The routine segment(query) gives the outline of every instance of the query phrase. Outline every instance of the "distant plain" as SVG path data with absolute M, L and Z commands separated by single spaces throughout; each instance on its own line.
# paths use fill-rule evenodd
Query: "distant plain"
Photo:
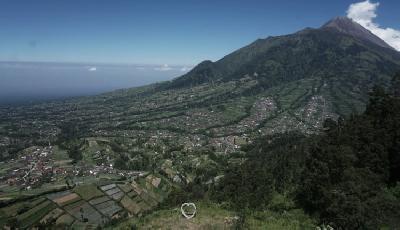
M 120 64 L 97 64 L 75 63 L 24 62 L 0 62 L 0 105 L 15 104 L 22 104 L 63 98 L 75 96 L 82 96 L 98 94 L 116 89 L 134 87 L 156 82 L 169 80 L 185 73 L 190 69 L 186 66 L 160 65 Z

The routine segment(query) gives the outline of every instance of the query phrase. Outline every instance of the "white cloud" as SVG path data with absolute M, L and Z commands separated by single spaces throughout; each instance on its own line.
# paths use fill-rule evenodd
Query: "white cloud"
M 167 64 L 165 64 L 160 67 L 153 68 L 155 69 L 153 70 L 160 71 L 169 71 L 173 69 Z
M 95 67 L 92 67 L 88 68 L 88 71 L 93 72 L 93 71 L 97 71 L 97 68 Z
M 190 70 L 192 68 L 184 66 L 179 70 L 182 72 L 186 72 Z
M 367 29 L 379 37 L 391 46 L 400 52 L 400 31 L 395 29 L 389 28 L 385 28 L 381 27 L 378 23 L 374 22 L 374 20 L 377 16 L 376 11 L 380 3 L 378 2 L 374 3 L 367 0 L 365 1 L 351 4 L 347 11 L 347 16 Z

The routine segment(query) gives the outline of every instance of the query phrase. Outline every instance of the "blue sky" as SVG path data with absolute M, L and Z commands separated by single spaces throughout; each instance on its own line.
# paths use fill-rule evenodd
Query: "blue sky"
M 102 63 L 117 63 L 193 65 L 205 59 L 216 60 L 258 38 L 291 33 L 306 27 L 318 27 L 334 16 L 344 16 L 349 5 L 357 1 L 334 0 L 330 1 L 313 0 L 307 1 L 295 1 L 291 0 L 267 1 L 245 0 L 247 1 L 187 0 L 177 1 L 173 0 L 147 1 L 99 0 L 2 0 L 0 6 L 0 61 L 40 61 Z M 375 21 L 382 26 L 400 29 L 400 0 L 381 0 Z

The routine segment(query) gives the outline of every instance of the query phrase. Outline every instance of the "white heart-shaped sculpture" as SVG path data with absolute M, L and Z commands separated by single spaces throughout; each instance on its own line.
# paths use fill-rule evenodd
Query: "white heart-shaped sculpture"
M 190 219 L 194 217 L 197 211 L 197 209 L 194 203 L 183 203 L 181 206 L 181 212 L 183 216 L 187 219 Z M 186 207 L 189 207 L 193 209 L 193 212 L 189 213 L 188 214 L 185 210 Z

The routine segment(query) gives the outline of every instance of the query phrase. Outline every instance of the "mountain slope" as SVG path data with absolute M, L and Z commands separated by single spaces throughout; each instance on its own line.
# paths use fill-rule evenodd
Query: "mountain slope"
M 236 51 L 215 62 L 207 61 L 200 64 L 187 74 L 174 80 L 165 87 L 170 88 L 187 87 L 207 82 L 224 81 L 241 78 L 245 75 L 257 73 L 265 84 L 270 86 L 285 82 L 309 77 L 314 74 L 344 76 L 348 73 L 365 74 L 372 70 L 380 73 L 383 81 L 388 80 L 383 75 L 392 73 L 394 66 L 399 65 L 400 54 L 375 35 L 350 19 L 338 17 L 330 21 L 318 29 L 308 29 L 289 35 L 260 39 L 247 46 Z
M 336 18 L 331 20 L 321 27 L 324 29 L 329 29 L 331 28 L 336 30 L 342 33 L 347 34 L 365 41 L 368 41 L 385 48 L 394 49 L 384 41 L 362 26 L 350 19 L 346 17 L 338 17 Z
M 368 98 L 368 92 L 374 84 L 388 85 L 394 73 L 400 69 L 400 53 L 385 46 L 382 42 L 368 31 L 348 19 L 336 18 L 318 29 L 307 29 L 288 35 L 260 39 L 226 56 L 217 62 L 205 61 L 201 63 L 188 73 L 171 81 L 132 89 L 125 89 L 92 97 L 83 97 L 69 100 L 15 108 L 0 108 L 0 141 L 6 155 L 17 151 L 19 146 L 28 146 L 33 143 L 47 143 L 69 135 L 71 129 L 80 138 L 122 138 L 135 142 L 131 144 L 140 151 L 146 152 L 150 146 L 157 147 L 157 152 L 172 145 L 182 146 L 186 151 L 193 151 L 204 146 L 213 148 L 217 151 L 230 152 L 262 135 L 297 130 L 304 133 L 313 133 L 319 131 L 324 120 L 329 117 L 345 116 L 363 111 Z

